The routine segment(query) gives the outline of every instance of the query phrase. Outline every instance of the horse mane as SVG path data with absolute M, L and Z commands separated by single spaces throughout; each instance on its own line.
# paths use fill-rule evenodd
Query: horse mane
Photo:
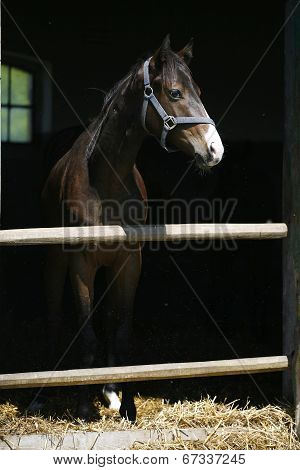
M 128 90 L 132 90 L 135 83 L 135 80 L 138 72 L 145 59 L 140 59 L 121 80 L 118 81 L 105 95 L 103 104 L 100 113 L 91 123 L 88 130 L 90 134 L 90 140 L 85 153 L 86 158 L 89 159 L 94 151 L 97 141 L 103 129 L 105 123 L 111 111 L 119 101 L 120 97 L 125 94 Z M 162 51 L 161 61 L 162 75 L 162 81 L 164 85 L 168 85 L 174 81 L 179 71 L 183 72 L 184 82 L 191 78 L 191 73 L 189 68 L 185 62 L 174 52 L 170 49 L 166 49 Z

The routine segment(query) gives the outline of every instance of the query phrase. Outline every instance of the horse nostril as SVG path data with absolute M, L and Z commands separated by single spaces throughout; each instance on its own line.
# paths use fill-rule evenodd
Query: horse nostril
M 212 142 L 210 143 L 210 147 L 209 147 L 211 155 L 214 156 L 216 153 L 216 149 L 215 144 L 216 143 Z

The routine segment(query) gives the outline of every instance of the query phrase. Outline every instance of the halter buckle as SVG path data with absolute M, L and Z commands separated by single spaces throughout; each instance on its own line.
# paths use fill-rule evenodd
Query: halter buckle
M 153 94 L 153 90 L 151 86 L 150 85 L 146 85 L 144 89 L 144 97 L 147 99 L 151 98 L 151 97 Z
M 164 121 L 164 126 L 167 131 L 169 131 L 176 127 L 177 124 L 176 119 L 174 116 L 165 116 Z

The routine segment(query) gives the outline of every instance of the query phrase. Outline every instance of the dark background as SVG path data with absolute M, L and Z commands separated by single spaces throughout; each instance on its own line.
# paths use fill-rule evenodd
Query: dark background
M 215 2 L 191 1 L 187 3 L 153 2 L 144 7 L 142 2 L 89 2 L 76 5 L 72 2 L 36 1 L 19 2 L 11 1 L 6 3 L 10 13 L 40 58 L 45 61 L 55 80 L 72 106 L 73 111 L 56 86 L 52 85 L 52 93 L 35 103 L 42 115 L 46 103 L 51 102 L 51 126 L 44 133 L 40 122 L 35 122 L 33 144 L 6 144 L 2 146 L 2 228 L 40 226 L 39 197 L 49 160 L 49 138 L 57 131 L 88 122 L 101 109 L 101 92 L 92 88 L 108 89 L 127 72 L 137 59 L 158 47 L 166 33 L 170 33 L 173 49 L 180 49 L 193 35 L 195 42 L 192 72 L 202 90 L 204 103 L 211 117 L 220 123 L 218 129 L 225 145 L 225 159 L 209 175 L 201 176 L 191 170 L 172 196 L 172 190 L 189 163 L 181 153 L 168 155 L 153 140 L 147 139 L 138 158 L 138 165 L 144 177 L 150 198 L 179 198 L 236 199 L 237 203 L 231 222 L 281 222 L 281 177 L 283 121 L 283 34 L 279 36 L 244 87 L 245 82 L 284 21 L 284 2 L 233 1 Z M 281 241 L 245 241 L 238 243 L 237 249 L 172 251 L 163 247 L 154 253 L 145 245 L 143 271 L 136 302 L 137 363 L 173 362 L 235 358 L 234 350 L 241 357 L 281 354 Z M 45 307 L 42 282 L 44 248 L 8 248 L 1 251 L 1 314 L 0 372 L 13 372 L 43 369 L 46 355 Z M 171 398 L 195 398 L 207 392 L 222 397 L 245 399 L 249 396 L 258 402 L 264 402 L 261 391 L 271 400 L 281 397 L 281 374 L 255 376 L 260 392 L 249 376 L 203 380 L 190 380 L 138 385 L 141 392 Z M 2 28 L 3 60 L 11 61 L 14 54 L 42 68 L 14 22 L 2 8 Z M 228 345 L 171 260 L 170 253 L 234 348 Z M 67 344 L 76 328 L 67 294 L 63 341 Z M 70 353 L 65 362 L 64 367 L 76 366 L 75 354 Z M 97 282 L 97 293 L 102 291 L 101 273 Z M 4 397 L 11 396 L 11 392 L 2 392 Z M 171 222 L 167 218 L 158 222 Z

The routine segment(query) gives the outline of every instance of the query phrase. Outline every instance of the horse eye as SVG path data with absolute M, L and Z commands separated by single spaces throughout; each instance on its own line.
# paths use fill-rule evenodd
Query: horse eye
M 175 89 L 171 89 L 170 91 L 169 89 L 169 93 L 171 97 L 171 98 L 176 99 L 180 99 L 182 96 L 181 92 L 179 91 L 181 90 Z

